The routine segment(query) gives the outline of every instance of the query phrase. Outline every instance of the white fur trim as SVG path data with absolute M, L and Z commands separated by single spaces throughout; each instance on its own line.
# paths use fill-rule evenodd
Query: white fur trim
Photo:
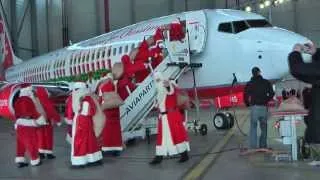
M 39 149 L 39 153 L 52 154 L 53 154 L 53 151 L 51 150 Z
M 156 155 L 161 155 L 163 156 L 169 154 L 169 155 L 173 155 L 178 154 L 177 150 L 174 144 L 173 143 L 170 129 L 169 124 L 167 117 L 167 115 L 163 115 L 162 117 L 161 115 L 162 133 L 162 139 L 161 146 L 156 146 Z
M 75 91 L 72 92 L 72 109 L 74 113 L 78 113 L 80 109 L 81 102 L 81 98 L 85 96 L 89 93 L 89 89 L 85 88 L 81 89 L 79 89 Z
M 65 139 L 70 145 L 72 141 L 72 140 L 71 136 L 67 133 L 66 135 L 66 139 Z
M 80 89 L 85 88 L 86 88 L 86 83 L 82 82 L 75 82 L 71 84 L 70 87 L 72 90 L 78 89 L 82 88 Z
M 40 159 L 38 158 L 35 160 L 30 160 L 30 164 L 33 166 L 38 165 L 40 163 Z
M 181 143 L 175 145 L 177 149 L 178 153 L 182 153 L 186 151 L 190 151 L 190 147 L 189 142 L 185 141 Z
M 72 119 L 64 118 L 64 122 L 68 125 L 72 125 Z
M 100 160 L 103 158 L 102 155 L 101 151 L 98 151 L 94 153 L 81 156 L 73 156 L 71 157 L 71 161 L 72 165 L 84 165 L 88 163 L 92 163 Z
M 15 163 L 25 163 L 26 161 L 25 157 L 16 157 L 15 159 Z
M 44 116 L 41 115 L 40 117 L 35 120 L 36 124 L 40 126 L 45 125 L 47 125 L 48 124 Z
M 102 151 L 122 151 L 123 149 L 123 147 L 102 147 Z
M 101 151 L 98 151 L 92 154 L 87 154 L 87 158 L 89 163 L 91 163 L 101 160 L 103 157 Z
M 28 119 L 20 118 L 16 120 L 15 124 L 18 126 L 20 125 L 21 126 L 33 127 L 37 127 L 38 125 L 36 124 L 34 119 Z
M 86 155 L 82 156 L 71 156 L 71 164 L 74 165 L 84 165 L 88 163 Z
M 19 94 L 20 98 L 22 96 L 29 96 L 27 97 L 33 96 L 32 87 L 33 86 L 30 86 L 20 89 L 20 96 Z
M 85 103 L 84 101 L 82 105 L 82 109 L 80 113 L 80 114 L 86 116 L 89 114 L 89 102 L 85 101 Z
M 71 163 L 72 161 L 72 160 L 74 156 L 74 142 L 76 133 L 77 119 L 78 114 L 76 112 L 75 115 L 73 119 L 72 129 L 71 140 Z

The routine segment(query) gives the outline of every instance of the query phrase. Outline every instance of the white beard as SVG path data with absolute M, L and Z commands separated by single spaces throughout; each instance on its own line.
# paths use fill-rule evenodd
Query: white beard
M 46 117 L 46 114 L 44 109 L 41 103 L 40 102 L 39 98 L 32 95 L 31 99 L 32 99 L 34 104 L 37 111 L 38 112 L 45 117 Z
M 164 87 L 162 82 L 158 82 L 160 83 L 155 83 L 156 88 L 157 92 L 157 100 L 159 104 L 163 102 L 168 92 L 166 88 Z
M 83 97 L 89 93 L 89 90 L 86 88 L 82 88 L 84 89 L 79 89 L 75 91 L 72 92 L 72 108 L 74 113 L 77 114 L 80 110 L 81 109 L 80 104 L 82 97 Z

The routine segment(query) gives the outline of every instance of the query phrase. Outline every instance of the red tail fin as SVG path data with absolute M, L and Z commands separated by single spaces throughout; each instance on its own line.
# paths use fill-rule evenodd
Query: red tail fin
M 0 80 L 5 80 L 5 70 L 14 65 L 14 56 L 13 51 L 9 37 L 6 30 L 5 23 L 1 17 L 0 15 Z

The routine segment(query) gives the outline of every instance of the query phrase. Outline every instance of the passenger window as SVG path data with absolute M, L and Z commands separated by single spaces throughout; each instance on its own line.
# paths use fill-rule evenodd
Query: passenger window
M 129 52 L 128 51 L 128 45 L 126 45 L 125 48 L 125 53 Z
M 102 49 L 102 58 L 105 58 L 105 54 L 106 54 L 104 49 L 103 51 Z
M 113 56 L 116 56 L 116 48 L 113 48 Z
M 245 23 L 247 22 L 241 21 L 235 21 L 233 22 L 234 32 L 237 33 L 244 31 L 249 28 L 247 24 Z
M 119 47 L 119 54 L 122 54 L 122 47 L 123 46 Z
M 82 63 L 86 62 L 85 61 L 85 57 L 86 57 L 84 53 L 82 56 Z
M 86 56 L 86 62 L 89 62 L 89 56 L 90 58 L 89 53 L 89 51 Z
M 135 44 L 132 44 L 131 46 L 131 50 L 133 50 L 135 48 Z
M 218 30 L 219 32 L 232 33 L 232 24 L 230 23 L 221 23 L 218 28 Z
M 111 48 L 109 48 L 107 53 L 107 57 L 110 57 L 111 53 Z
M 94 58 L 95 53 L 93 52 L 91 56 L 92 61 Z

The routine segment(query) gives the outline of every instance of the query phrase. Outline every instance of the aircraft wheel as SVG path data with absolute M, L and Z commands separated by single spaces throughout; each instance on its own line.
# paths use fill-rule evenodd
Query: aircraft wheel
M 200 134 L 203 136 L 207 135 L 207 133 L 208 129 L 206 124 L 202 124 L 200 127 Z
M 218 113 L 214 116 L 213 121 L 214 127 L 219 130 L 221 129 L 225 129 L 227 127 L 228 123 L 228 118 L 225 113 Z
M 234 116 L 229 112 L 227 112 L 226 115 L 228 119 L 228 124 L 226 128 L 227 129 L 231 129 L 234 125 Z

